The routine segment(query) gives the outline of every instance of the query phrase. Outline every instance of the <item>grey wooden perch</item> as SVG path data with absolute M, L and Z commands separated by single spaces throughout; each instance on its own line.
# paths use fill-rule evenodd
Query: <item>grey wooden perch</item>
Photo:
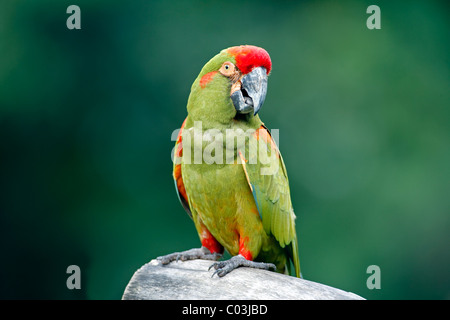
M 201 299 L 216 300 L 232 300 L 239 299 L 246 300 L 250 299 L 259 300 L 313 300 L 334 299 L 343 300 L 364 299 L 358 295 L 321 284 L 269 271 L 241 267 L 221 278 L 211 276 L 214 270 L 208 271 L 211 261 L 201 260 L 182 261 L 174 262 L 164 266 L 158 260 L 152 260 L 136 271 L 129 282 L 123 294 L 122 300 L 173 300 L 178 299 L 197 300 Z

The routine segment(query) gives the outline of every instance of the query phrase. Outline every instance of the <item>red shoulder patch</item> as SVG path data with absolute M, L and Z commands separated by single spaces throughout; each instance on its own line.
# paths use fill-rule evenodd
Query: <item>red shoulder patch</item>
M 188 202 L 187 196 L 182 177 L 181 172 L 181 164 L 176 164 L 174 167 L 173 176 L 176 182 L 177 188 L 179 193 L 184 200 L 185 200 L 187 204 Z M 176 143 L 176 147 L 174 157 L 176 162 L 176 158 L 181 158 L 182 156 L 182 132 L 184 128 L 186 122 L 186 118 L 182 125 L 178 135 Z
M 261 127 L 257 130 L 255 131 L 254 135 L 258 141 L 261 137 L 265 143 L 270 144 L 272 150 L 276 152 L 279 159 L 279 152 L 278 148 L 271 135 L 267 128 L 263 125 L 261 125 Z
M 243 74 L 246 74 L 250 72 L 256 67 L 265 67 L 268 75 L 270 73 L 272 65 L 270 57 L 266 50 L 262 48 L 250 45 L 239 46 L 233 47 L 226 49 L 227 52 L 235 57 L 236 65 Z

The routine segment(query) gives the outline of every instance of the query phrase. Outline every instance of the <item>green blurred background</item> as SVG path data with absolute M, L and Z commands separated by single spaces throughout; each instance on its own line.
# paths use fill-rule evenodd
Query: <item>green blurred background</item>
M 186 115 L 185 108 L 191 85 L 203 65 L 220 50 L 238 44 L 254 44 L 265 48 L 272 56 L 273 68 L 267 98 L 260 114 L 267 127 L 280 129 L 280 145 L 288 170 L 299 235 L 300 257 L 305 278 L 359 294 L 370 299 L 449 299 L 450 228 L 450 6 L 445 1 L 235 1 L 222 2 L 190 1 L 42 1 L 4 0 L 0 3 L 0 297 L 6 299 L 120 299 L 126 285 L 135 270 L 156 256 L 200 246 L 194 226 L 178 202 L 171 175 L 172 132 L 180 126 Z M 66 267 L 75 264 L 81 267 L 82 290 L 66 289 Z M 366 29 L 366 8 L 373 3 L 381 6 L 381 30 Z M 67 7 L 73 3 L 81 7 L 81 30 L 66 29 Z M 381 290 L 369 290 L 366 286 L 368 265 L 381 267 Z

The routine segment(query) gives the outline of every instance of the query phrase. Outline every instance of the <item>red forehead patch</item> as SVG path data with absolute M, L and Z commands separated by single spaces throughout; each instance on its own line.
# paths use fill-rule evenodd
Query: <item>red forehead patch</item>
M 272 66 L 270 57 L 266 50 L 262 48 L 250 45 L 243 45 L 226 49 L 227 52 L 235 57 L 236 61 L 236 65 L 243 74 L 246 74 L 250 72 L 256 67 L 265 67 L 267 71 L 267 74 L 269 74 Z

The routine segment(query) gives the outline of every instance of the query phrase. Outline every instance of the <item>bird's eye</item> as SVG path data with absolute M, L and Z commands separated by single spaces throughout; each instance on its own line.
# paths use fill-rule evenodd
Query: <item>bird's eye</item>
M 226 62 L 224 62 L 222 66 L 219 70 L 223 75 L 228 77 L 233 75 L 235 72 L 235 68 L 234 64 L 228 61 Z

